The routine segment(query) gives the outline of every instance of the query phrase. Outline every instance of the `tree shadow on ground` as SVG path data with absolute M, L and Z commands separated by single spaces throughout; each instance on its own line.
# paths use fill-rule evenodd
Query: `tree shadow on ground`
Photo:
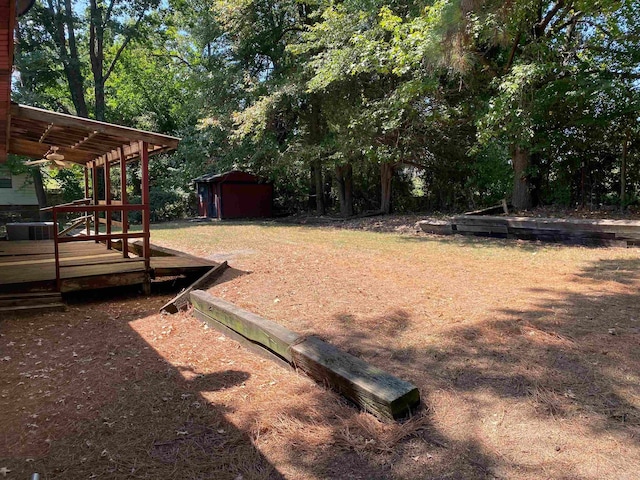
M 530 294 L 540 300 L 528 311 L 503 310 L 489 313 L 495 317 L 472 325 L 455 324 L 436 340 L 402 348 L 399 341 L 422 320 L 399 308 L 383 316 L 361 319 L 345 313 L 334 316 L 340 332 L 327 340 L 369 362 L 419 386 L 425 406 L 405 423 L 381 422 L 348 406 L 344 400 L 331 392 L 302 385 L 283 413 L 288 419 L 263 427 L 290 440 L 287 462 L 307 477 L 332 479 L 474 479 L 509 478 L 514 471 L 528 478 L 580 479 L 562 463 L 511 461 L 489 447 L 474 431 L 473 418 L 463 436 L 452 436 L 435 422 L 429 399 L 438 390 L 461 396 L 472 413 L 486 408 L 484 394 L 510 401 L 543 421 L 582 422 L 595 440 L 612 432 L 639 432 L 640 416 L 633 399 L 639 388 L 634 376 L 640 367 L 637 339 L 640 334 L 639 297 L 630 287 L 639 279 L 636 260 L 599 261 L 584 268 L 578 277 L 587 282 L 606 280 L 620 283 L 621 292 L 583 294 L 531 288 Z M 256 433 L 226 419 L 233 409 L 206 399 L 203 393 L 232 388 L 250 378 L 243 366 L 202 375 L 191 365 L 171 366 L 130 325 L 154 313 L 164 298 L 151 307 L 134 296 L 119 297 L 104 305 L 98 296 L 71 307 L 75 315 L 49 315 L 39 319 L 0 321 L 0 358 L 8 355 L 0 380 L 3 437 L 0 441 L 1 464 L 18 477 L 38 471 L 46 478 L 152 478 L 279 479 L 283 476 L 255 445 Z M 158 340 L 172 334 L 168 329 L 158 327 Z M 259 422 L 249 417 L 244 425 Z
M 403 235 L 399 237 L 404 241 L 408 243 L 427 243 L 443 244 L 480 249 L 500 247 L 530 252 L 536 252 L 542 250 L 566 248 L 574 247 L 579 248 L 597 249 L 606 248 L 606 246 L 592 245 L 581 245 L 569 244 L 558 242 L 547 242 L 539 240 L 526 240 L 485 236 L 463 235 L 459 234 L 447 235 L 425 234 L 420 234 L 416 235 Z
M 231 409 L 205 400 L 202 392 L 213 392 L 238 386 L 251 377 L 246 371 L 230 369 L 201 374 L 187 366 L 174 367 L 157 353 L 130 325 L 156 312 L 139 298 L 125 295 L 113 298 L 108 304 L 92 299 L 71 307 L 67 313 L 3 320 L 0 324 L 2 337 L 3 369 L 0 378 L 0 409 L 3 413 L 0 419 L 0 464 L 10 470 L 10 478 L 28 478 L 37 471 L 42 479 L 133 478 L 193 479 L 284 479 L 254 445 L 248 433 L 240 430 L 225 418 Z M 172 333 L 158 330 L 158 337 Z
M 594 284 L 603 280 L 619 283 L 624 291 L 581 293 L 532 288 L 529 292 L 537 301 L 534 308 L 524 311 L 506 309 L 494 312 L 494 318 L 468 325 L 455 325 L 438 335 L 438 340 L 419 347 L 394 347 L 394 342 L 421 320 L 399 310 L 374 318 L 357 319 L 347 314 L 335 315 L 335 323 L 342 326 L 339 333 L 328 339 L 348 351 L 417 385 L 424 399 L 434 390 L 457 392 L 465 397 L 485 394 L 515 402 L 541 421 L 561 421 L 587 427 L 593 440 L 617 432 L 634 442 L 640 442 L 640 410 L 637 404 L 639 392 L 637 373 L 640 369 L 640 297 L 634 287 L 640 278 L 640 261 L 633 259 L 599 260 L 584 268 L 577 276 Z M 479 464 L 495 474 L 494 467 L 505 462 L 494 454 L 488 454 L 485 445 L 471 434 L 462 443 L 448 438 L 441 432 L 438 438 L 454 452 L 459 448 L 474 453 L 455 462 L 447 472 L 455 478 L 459 470 Z M 538 470 L 530 466 L 511 464 L 510 468 L 546 476 L 548 466 L 541 464 Z M 429 470 L 429 478 L 438 478 L 439 472 Z M 388 326 L 394 319 L 398 322 L 395 328 Z M 575 474 L 567 473 L 567 478 L 578 478 Z

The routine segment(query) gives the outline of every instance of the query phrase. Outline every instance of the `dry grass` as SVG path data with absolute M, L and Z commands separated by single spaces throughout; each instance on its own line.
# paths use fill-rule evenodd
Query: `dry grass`
M 292 478 L 299 479 L 476 478 L 633 479 L 640 470 L 640 328 L 638 250 L 581 248 L 484 239 L 447 238 L 309 226 L 286 226 L 269 223 L 167 224 L 154 229 L 153 241 L 205 257 L 229 259 L 232 268 L 210 292 L 302 333 L 317 334 L 370 362 L 419 385 L 426 408 L 406 423 L 385 423 L 352 408 L 338 396 L 289 371 L 254 356 L 216 332 L 207 330 L 189 315 L 161 316 L 154 313 L 167 297 L 78 300 L 64 316 L 3 320 L 0 324 L 0 357 L 3 369 L 0 378 L 0 469 L 5 465 L 16 479 L 38 470 L 48 478 Z M 377 230 L 408 231 L 397 218 L 387 226 L 370 224 Z

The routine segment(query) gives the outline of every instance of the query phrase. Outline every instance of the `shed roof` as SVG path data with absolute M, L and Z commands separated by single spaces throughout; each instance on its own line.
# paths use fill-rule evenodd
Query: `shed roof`
M 256 175 L 238 170 L 232 170 L 227 172 L 216 174 L 212 173 L 203 175 L 192 180 L 193 183 L 220 183 L 225 181 L 229 181 L 253 183 L 265 182 L 265 180 Z
M 45 110 L 34 107 L 12 103 L 10 113 L 9 153 L 34 157 L 42 157 L 53 147 L 58 147 L 58 153 L 64 154 L 65 160 L 83 165 L 95 161 L 104 161 L 108 153 L 110 160 L 117 161 L 120 157 L 120 147 L 122 147 L 126 159 L 138 158 L 139 154 L 139 142 L 147 142 L 150 155 L 177 148 L 180 139 L 170 136 Z

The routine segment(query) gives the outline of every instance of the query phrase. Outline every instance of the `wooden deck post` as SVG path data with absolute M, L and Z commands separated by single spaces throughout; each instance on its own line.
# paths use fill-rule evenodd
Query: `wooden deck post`
M 120 193 L 121 205 L 128 205 L 127 192 L 126 190 L 127 186 L 126 163 L 126 158 L 123 147 L 119 147 L 120 167 Z M 121 214 L 122 232 L 124 234 L 128 233 L 128 212 L 123 209 Z M 124 237 L 122 240 L 122 253 L 124 258 L 128 258 L 128 240 Z
M 59 232 L 58 223 L 57 212 L 54 207 L 52 212 L 53 220 L 54 254 L 55 269 L 56 281 L 56 288 L 59 293 L 61 290 L 61 284 L 60 263 L 59 240 Z M 87 231 L 88 235 L 91 232 Z
M 150 200 L 149 163 L 149 159 L 148 146 L 147 142 L 140 142 L 139 146 L 141 167 L 141 174 L 142 204 L 143 208 L 142 213 L 142 226 L 144 235 L 143 240 L 144 244 L 143 249 L 143 254 L 145 261 L 145 266 L 148 274 L 150 271 Z M 150 293 L 150 280 L 144 284 L 145 295 Z
M 92 192 L 93 202 L 94 206 L 99 204 L 98 182 L 96 161 L 95 160 L 91 162 L 92 174 L 92 185 L 93 190 Z M 98 236 L 99 230 L 99 214 L 97 210 L 94 210 L 93 214 L 94 224 L 94 234 Z M 98 243 L 98 240 L 95 241 Z
M 111 205 L 112 198 L 111 193 L 110 163 L 112 159 L 112 153 L 107 153 L 105 160 L 104 170 L 105 192 L 105 205 Z M 112 211 L 105 211 L 106 223 L 106 232 L 109 236 L 112 232 Z M 110 238 L 108 238 L 106 243 L 107 249 L 112 249 L 112 242 Z
M 84 198 L 87 199 L 89 198 L 89 167 L 85 164 L 84 171 Z M 85 211 L 84 214 L 86 218 L 85 223 L 85 230 L 87 235 L 90 235 L 90 226 L 89 211 Z

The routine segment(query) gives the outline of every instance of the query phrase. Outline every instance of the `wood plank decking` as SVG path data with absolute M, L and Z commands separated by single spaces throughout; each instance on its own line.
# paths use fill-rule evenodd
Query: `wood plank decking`
M 120 252 L 107 249 L 105 245 L 91 241 L 60 244 L 61 291 L 65 292 L 117 286 L 143 284 L 148 277 L 175 276 L 192 274 L 200 275 L 218 264 L 214 262 L 190 256 L 152 257 L 150 261 L 150 272 L 145 271 L 144 259 L 138 257 L 124 258 Z M 54 247 L 53 241 L 11 241 L 0 242 L 0 294 L 39 291 L 56 291 L 55 272 Z

